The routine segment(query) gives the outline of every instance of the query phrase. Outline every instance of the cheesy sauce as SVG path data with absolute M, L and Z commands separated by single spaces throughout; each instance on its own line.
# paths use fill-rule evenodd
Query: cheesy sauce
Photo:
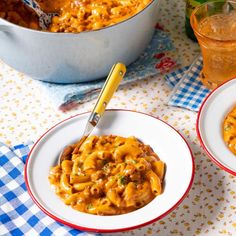
M 227 115 L 223 123 L 223 138 L 226 144 L 230 150 L 235 156 L 236 154 L 236 107 L 234 107 Z
M 100 215 L 115 215 L 127 213 L 143 207 L 156 197 L 162 193 L 162 185 L 165 168 L 165 164 L 159 158 L 149 145 L 146 145 L 134 137 L 130 137 L 126 138 L 118 136 L 109 135 L 107 136 L 89 136 L 84 143 L 77 149 L 75 144 L 66 149 L 66 155 L 68 159 L 63 161 L 60 166 L 53 166 L 49 174 L 49 180 L 54 189 L 56 194 L 63 200 L 65 204 L 69 205 L 74 209 L 83 212 Z
M 144 9 L 152 0 L 78 0 L 59 0 L 55 1 L 49 0 L 36 0 L 44 12 L 56 13 L 59 15 L 53 17 L 52 22 L 48 30 L 52 32 L 69 32 L 78 33 L 84 31 L 96 30 L 108 26 L 115 24 L 129 18 Z M 35 13 L 19 0 L 0 0 L 0 17 L 19 25 L 30 28 L 40 30 L 37 17 Z

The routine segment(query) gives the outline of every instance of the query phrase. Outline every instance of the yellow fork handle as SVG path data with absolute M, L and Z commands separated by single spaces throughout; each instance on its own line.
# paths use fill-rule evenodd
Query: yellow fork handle
M 101 117 L 103 114 L 105 110 L 107 105 L 112 97 L 114 93 L 117 89 L 120 83 L 126 72 L 126 68 L 124 64 L 120 63 L 116 63 L 118 64 L 114 64 L 108 76 L 102 89 L 100 93 L 96 104 L 94 108 L 92 113 L 96 113 Z

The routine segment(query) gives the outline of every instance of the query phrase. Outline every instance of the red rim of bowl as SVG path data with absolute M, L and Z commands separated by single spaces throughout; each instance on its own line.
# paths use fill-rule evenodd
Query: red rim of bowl
M 206 103 L 210 97 L 218 91 L 218 89 L 222 88 L 222 87 L 236 79 L 236 78 L 234 78 L 232 79 L 227 81 L 222 84 L 218 87 L 216 88 L 212 91 L 207 96 L 203 102 L 198 113 L 196 124 L 196 127 L 197 135 L 199 139 L 201 145 L 204 150 L 210 159 L 223 170 L 235 176 L 236 176 L 236 172 L 227 167 L 217 160 L 217 158 L 210 153 L 212 152 L 209 151 L 202 138 L 200 128 L 200 118 L 202 114 L 202 111 Z
M 107 233 L 120 232 L 134 229 L 139 228 L 152 223 L 162 218 L 167 215 L 176 208 L 177 208 L 187 195 L 191 188 L 193 182 L 194 176 L 194 169 L 195 171 L 194 162 L 194 158 L 191 150 L 189 145 L 183 136 L 173 127 L 167 123 L 158 118 L 148 114 L 141 112 L 131 110 L 121 109 L 108 109 L 105 111 L 125 111 L 138 113 L 146 115 L 156 119 L 162 122 L 170 127 L 176 132 L 177 132 L 186 144 L 188 148 L 191 155 L 192 163 L 192 173 L 190 181 L 188 187 L 182 197 L 178 200 L 174 206 L 173 206 L 167 211 L 158 217 L 151 220 L 138 225 L 133 226 L 124 228 L 114 229 L 99 229 L 84 227 L 77 225 L 71 223 L 64 220 L 62 220 L 45 209 L 37 200 L 33 194 L 30 188 L 28 180 L 27 171 L 28 162 L 31 157 L 31 154 L 34 149 L 38 143 L 46 134 L 57 126 L 64 122 L 73 118 L 79 116 L 89 113 L 90 112 L 86 112 L 75 115 L 63 120 L 52 127 L 45 132 L 36 142 L 33 146 L 27 158 L 24 170 L 25 181 L 28 192 L 30 196 L 37 206 L 46 214 L 58 222 L 71 227 L 72 228 L 84 231 L 87 231 L 101 233 Z

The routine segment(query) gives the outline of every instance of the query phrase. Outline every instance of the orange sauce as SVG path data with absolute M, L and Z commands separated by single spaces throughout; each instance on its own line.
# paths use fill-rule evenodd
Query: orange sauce
M 48 31 L 55 32 L 72 32 L 77 33 L 85 31 L 95 30 L 118 23 L 134 15 L 146 7 L 152 0 L 59 0 L 55 1 L 51 0 L 37 0 L 38 3 L 45 12 L 49 12 L 58 13 L 58 16 L 53 17 L 53 19 Z M 3 0 L 0 4 L 0 17 L 4 18 L 16 24 L 35 29 L 39 29 L 37 18 L 37 16 L 19 0 Z
M 236 155 L 236 107 L 234 107 L 227 115 L 223 123 L 223 138 L 230 151 L 235 155 Z
M 21 0 L 0 0 L 0 17 L 7 20 L 8 21 L 27 28 L 35 29 L 39 30 L 40 29 L 38 23 L 38 18 L 36 14 L 24 4 L 23 4 Z
M 49 181 L 54 188 L 57 195 L 63 200 L 65 204 L 69 205 L 76 210 L 92 214 L 103 215 L 112 215 L 123 214 L 137 209 L 147 204 L 157 196 L 162 193 L 162 183 L 164 175 L 165 165 L 159 158 L 149 145 L 144 144 L 134 137 L 130 137 L 126 138 L 118 136 L 90 136 L 78 149 L 75 144 L 64 149 L 63 155 L 66 155 L 67 159 L 62 161 L 61 165 L 53 166 L 49 175 Z

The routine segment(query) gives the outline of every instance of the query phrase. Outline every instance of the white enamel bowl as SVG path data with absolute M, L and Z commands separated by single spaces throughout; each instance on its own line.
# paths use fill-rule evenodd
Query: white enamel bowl
M 228 113 L 236 104 L 236 79 L 232 79 L 211 92 L 202 105 L 198 114 L 197 125 L 197 132 L 202 146 L 210 158 L 215 163 L 221 168 L 226 171 L 236 176 L 236 158 L 229 150 L 225 144 L 223 139 L 222 130 L 223 122 L 225 117 Z
M 194 163 L 192 154 L 187 143 L 179 133 L 167 124 L 157 118 L 141 113 L 124 110 L 107 110 L 98 126 L 92 133 L 97 135 L 110 134 L 124 136 L 135 136 L 145 143 L 150 145 L 159 156 L 166 164 L 166 171 L 164 192 L 144 207 L 131 213 L 114 216 L 99 216 L 82 213 L 67 206 L 58 198 L 50 187 L 48 180 L 49 171 L 51 166 L 55 165 L 58 156 L 60 152 L 67 144 L 72 143 L 80 138 L 84 129 L 88 117 L 88 113 L 78 115 L 65 120 L 53 127 L 48 131 L 36 142 L 29 155 L 25 169 L 25 179 L 28 190 L 33 200 L 44 212 L 57 221 L 77 229 L 98 232 L 117 232 L 137 228 L 153 222 L 163 217 L 176 208 L 185 197 L 190 189 L 193 180 L 194 172 Z

